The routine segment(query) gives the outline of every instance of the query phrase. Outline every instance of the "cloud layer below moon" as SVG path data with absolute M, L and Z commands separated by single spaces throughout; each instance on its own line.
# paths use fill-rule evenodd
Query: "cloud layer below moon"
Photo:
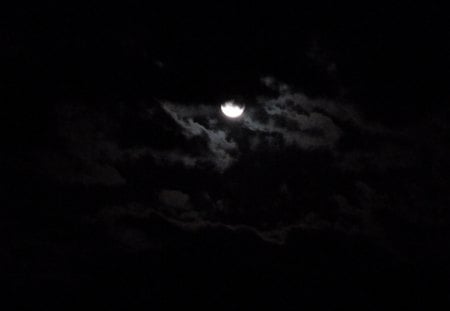
M 61 149 L 51 152 L 39 151 L 38 174 L 62 184 L 87 187 L 122 189 L 124 198 L 118 206 L 102 206 L 107 210 L 117 210 L 124 215 L 149 221 L 153 216 L 168 221 L 171 225 L 189 230 L 212 228 L 250 232 L 268 242 L 282 243 L 293 230 L 337 230 L 348 233 L 378 235 L 382 226 L 377 219 L 379 212 L 408 210 L 397 217 L 433 222 L 437 220 L 422 217 L 420 207 L 428 195 L 427 189 L 439 189 L 439 167 L 444 167 L 448 153 L 444 150 L 423 154 L 421 150 L 432 150 L 435 141 L 446 140 L 444 123 L 434 120 L 431 126 L 423 124 L 422 131 L 403 130 L 395 131 L 366 121 L 352 106 L 328 99 L 311 98 L 272 78 L 266 78 L 261 80 L 271 96 L 258 96 L 253 103 L 248 103 L 245 116 L 232 122 L 222 116 L 216 105 L 163 101 L 131 105 L 116 105 L 103 111 L 101 106 L 66 104 L 61 107 L 58 115 Z M 141 248 L 145 234 L 132 227 L 124 239 L 128 241 L 134 234 Z M 423 170 L 423 163 L 428 163 L 433 170 Z M 440 211 L 445 202 L 440 202 L 434 206 Z M 414 181 L 418 175 L 429 182 Z M 136 215 L 135 208 L 143 211 Z

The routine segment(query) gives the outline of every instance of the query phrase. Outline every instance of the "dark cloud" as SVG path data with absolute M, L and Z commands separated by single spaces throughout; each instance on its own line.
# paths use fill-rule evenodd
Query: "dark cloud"
M 171 207 L 178 208 L 188 208 L 189 199 L 189 195 L 186 194 L 180 191 L 174 190 L 162 190 L 159 194 L 159 199 L 162 203 Z
M 411 135 L 404 131 L 393 131 L 381 125 L 367 122 L 351 105 L 339 103 L 331 99 L 311 98 L 270 77 L 262 79 L 263 84 L 274 92 L 271 96 L 261 96 L 248 106 L 244 116 L 235 122 L 227 120 L 222 116 L 218 105 L 195 105 L 162 101 L 154 106 L 143 104 L 141 108 L 121 108 L 108 114 L 102 113 L 101 107 L 91 108 L 70 104 L 61 107 L 59 119 L 64 147 L 57 153 L 42 156 L 42 173 L 62 182 L 121 187 L 138 184 L 141 189 L 151 189 L 151 197 L 144 199 L 130 195 L 125 200 L 139 204 L 143 210 L 148 203 L 148 210 L 159 215 L 176 226 L 189 229 L 220 226 L 233 230 L 247 228 L 265 241 L 283 243 L 292 230 L 335 230 L 352 234 L 377 235 L 380 230 L 376 213 L 369 202 L 375 200 L 360 194 L 360 183 L 374 190 L 388 201 L 396 196 L 382 184 L 374 182 L 370 174 L 389 174 L 394 170 L 408 169 L 417 165 L 420 159 L 417 145 L 411 144 Z M 145 244 L 146 238 L 131 229 L 123 233 L 129 238 L 136 234 L 137 243 Z M 135 136 L 130 142 L 123 143 L 123 131 Z M 152 142 L 162 134 L 167 140 L 167 145 Z M 165 180 L 176 171 L 178 179 Z M 385 206 L 379 199 L 376 206 Z
M 234 231 L 243 228 L 252 232 L 264 241 L 283 244 L 291 232 L 299 230 L 335 230 L 340 232 L 380 237 L 385 229 L 380 215 L 392 205 L 394 210 L 406 209 L 404 220 L 418 219 L 427 191 L 414 191 L 423 183 L 412 175 L 425 176 L 420 163 L 433 163 L 434 175 L 430 181 L 439 187 L 440 168 L 445 166 L 446 150 L 430 153 L 433 148 L 428 139 L 445 140 L 444 122 L 433 122 L 434 127 L 424 125 L 422 131 L 408 129 L 392 130 L 385 126 L 366 121 L 352 105 L 340 103 L 336 100 L 309 97 L 272 77 L 262 78 L 263 85 L 272 90 L 274 94 L 257 97 L 253 104 L 249 104 L 243 118 L 235 122 L 225 119 L 220 113 L 219 105 L 199 105 L 161 101 L 152 106 L 148 103 L 141 104 L 140 108 L 119 106 L 117 110 L 104 111 L 102 107 L 67 104 L 59 108 L 59 134 L 63 143 L 58 151 L 39 155 L 39 173 L 63 183 L 138 189 L 124 196 L 123 201 L 128 204 L 138 204 L 143 211 L 155 213 L 173 225 L 188 230 L 221 227 Z M 125 241 L 136 235 L 136 248 L 150 242 L 132 226 L 124 231 Z M 407 191 L 415 192 L 415 199 L 405 200 Z M 124 141 L 125 134 L 133 139 Z M 161 143 L 162 136 L 168 143 Z M 141 193 L 150 191 L 150 196 Z

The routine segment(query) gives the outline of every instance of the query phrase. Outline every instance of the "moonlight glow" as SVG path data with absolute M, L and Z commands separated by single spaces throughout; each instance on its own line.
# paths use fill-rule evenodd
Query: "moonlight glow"
M 244 111 L 245 107 L 242 105 L 236 104 L 236 103 L 232 101 L 227 101 L 229 102 L 226 102 L 221 105 L 221 109 L 224 115 L 230 118 L 236 118 L 240 116 L 241 116 Z

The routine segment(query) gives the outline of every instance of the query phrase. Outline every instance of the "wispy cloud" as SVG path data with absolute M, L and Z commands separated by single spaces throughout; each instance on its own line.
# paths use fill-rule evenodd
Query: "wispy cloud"
M 204 125 L 194 120 L 193 118 L 206 115 L 206 113 L 211 111 L 210 107 L 201 106 L 194 110 L 178 105 L 166 102 L 162 104 L 163 108 L 181 128 L 185 136 L 189 138 L 197 136 L 204 138 L 209 154 L 199 155 L 198 158 L 199 161 L 212 161 L 217 169 L 222 171 L 229 167 L 236 159 L 229 152 L 238 150 L 236 142 L 229 138 L 224 130 L 207 127 L 211 125 L 211 120 Z M 209 119 L 213 118 L 211 113 Z
M 264 85 L 276 92 L 275 96 L 258 98 L 256 103 L 248 107 L 243 117 L 240 121 L 242 128 L 249 131 L 248 137 L 231 137 L 227 126 L 223 122 L 219 122 L 218 111 L 214 106 L 202 105 L 189 106 L 178 103 L 162 102 L 161 105 L 164 110 L 178 125 L 184 136 L 188 138 L 203 138 L 208 154 L 197 155 L 189 164 L 207 162 L 211 162 L 220 171 L 224 171 L 237 161 L 243 143 L 255 151 L 264 146 L 270 145 L 295 147 L 304 150 L 325 149 L 333 149 L 343 134 L 343 129 L 338 125 L 342 122 L 351 122 L 357 126 L 363 125 L 359 114 L 348 105 L 342 105 L 330 100 L 320 99 L 312 99 L 301 93 L 293 91 L 291 87 L 278 81 L 272 77 L 266 77 L 261 80 Z M 256 135 L 250 135 L 251 131 Z

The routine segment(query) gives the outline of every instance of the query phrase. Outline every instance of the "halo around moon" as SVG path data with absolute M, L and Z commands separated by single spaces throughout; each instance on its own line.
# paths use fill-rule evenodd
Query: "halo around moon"
M 230 118 L 236 118 L 240 117 L 243 113 L 245 109 L 245 106 L 243 105 L 238 104 L 233 101 L 227 101 L 221 105 L 221 110 L 224 115 Z

